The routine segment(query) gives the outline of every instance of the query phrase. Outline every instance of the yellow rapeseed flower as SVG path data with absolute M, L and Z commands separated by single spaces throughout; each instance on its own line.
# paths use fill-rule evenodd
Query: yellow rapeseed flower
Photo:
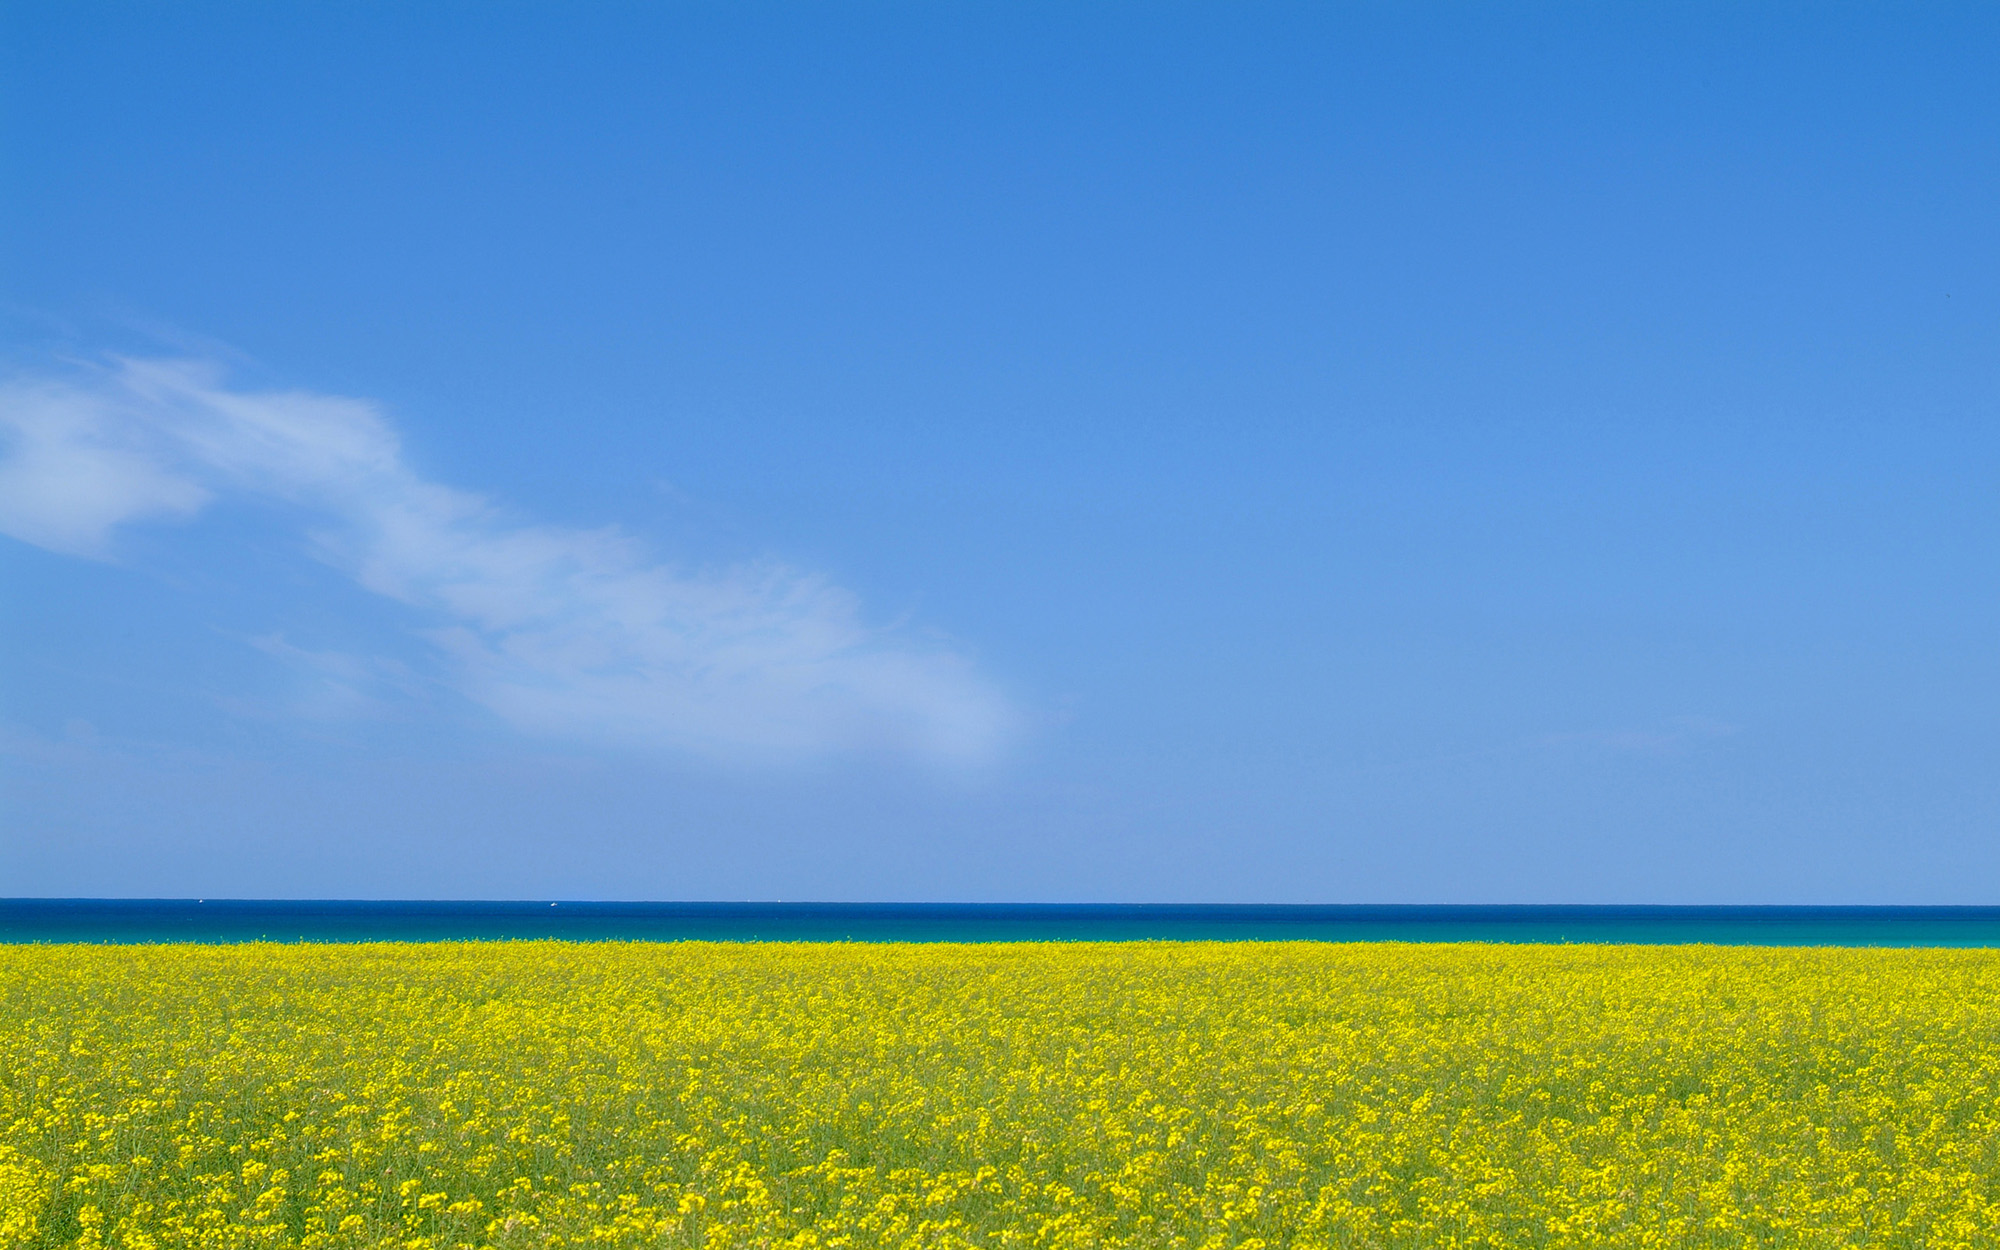
M 325 946 L 0 947 L 0 1250 L 526 1250 L 530 1247 L 1179 1247 L 1187 1250 L 1376 1247 L 2000 1247 L 2000 952 L 1577 946 L 1245 944 L 797 945 L 519 943 Z

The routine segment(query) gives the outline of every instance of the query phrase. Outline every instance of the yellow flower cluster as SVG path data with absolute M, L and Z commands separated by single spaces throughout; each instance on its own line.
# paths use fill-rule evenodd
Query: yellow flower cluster
M 735 945 L 516 944 L 0 948 L 0 1247 L 30 1249 L 721 1247 L 1671 1247 L 2000 1246 L 2000 952 L 1321 944 Z

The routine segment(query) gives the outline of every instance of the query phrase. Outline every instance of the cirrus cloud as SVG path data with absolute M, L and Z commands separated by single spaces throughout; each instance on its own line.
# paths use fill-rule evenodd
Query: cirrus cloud
M 1006 700 L 962 653 L 867 621 L 857 597 L 823 578 L 776 562 L 696 573 L 662 563 L 628 532 L 521 522 L 482 496 L 426 480 L 406 464 L 395 430 L 370 401 L 304 392 L 234 390 L 215 366 L 201 361 L 123 359 L 66 376 L 19 376 L 0 384 L 0 532 L 55 553 L 108 559 L 118 529 L 130 524 L 189 519 L 215 500 L 245 495 L 283 501 L 307 518 L 311 550 L 368 590 L 406 605 L 446 681 L 525 732 L 619 739 L 709 757 L 775 762 L 857 751 L 891 751 L 951 764 L 979 763 L 998 752 L 1015 718 Z

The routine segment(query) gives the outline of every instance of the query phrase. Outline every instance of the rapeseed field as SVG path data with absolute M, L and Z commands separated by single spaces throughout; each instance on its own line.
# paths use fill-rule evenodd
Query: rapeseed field
M 0 1246 L 46 1248 L 832 1247 L 1775 1247 L 2000 1245 L 2000 951 L 1274 944 L 777 945 L 521 944 L 0 948 Z

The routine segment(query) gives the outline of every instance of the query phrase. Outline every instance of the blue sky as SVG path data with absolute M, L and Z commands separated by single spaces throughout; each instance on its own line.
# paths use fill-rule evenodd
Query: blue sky
M 1993 902 L 2000 877 L 2000 231 L 2000 10 L 1976 5 L 141 5 L 20 1 L 0 12 L 0 895 L 1348 901 Z

